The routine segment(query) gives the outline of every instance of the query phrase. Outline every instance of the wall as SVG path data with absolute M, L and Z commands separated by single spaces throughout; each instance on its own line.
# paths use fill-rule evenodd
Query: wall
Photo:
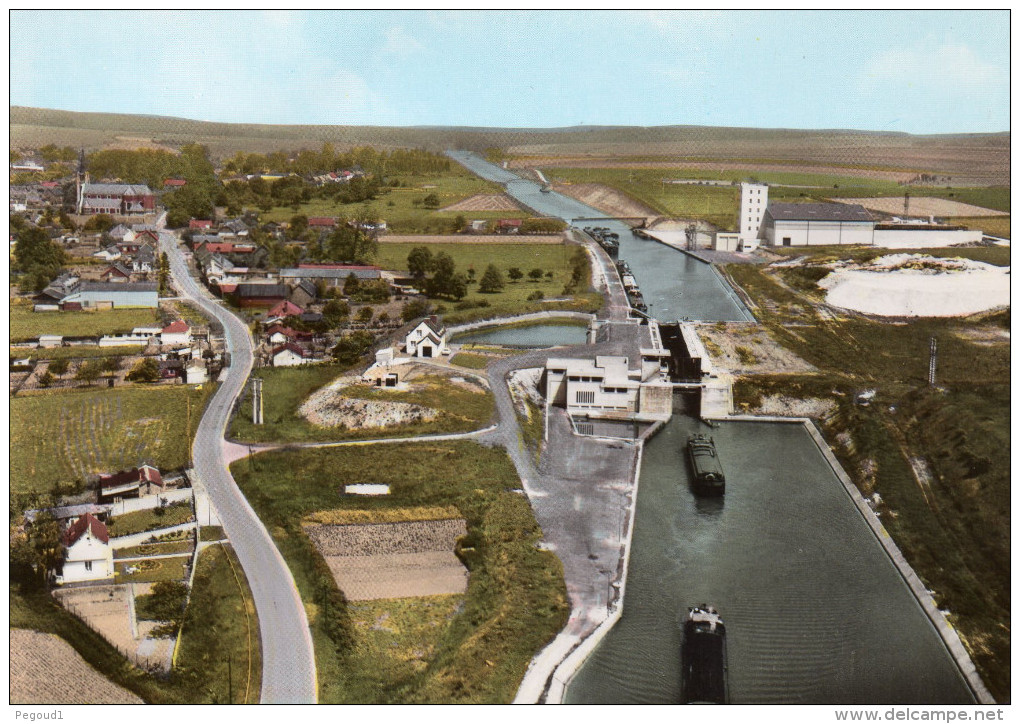
M 981 230 L 942 230 L 920 229 L 876 229 L 874 233 L 874 245 L 887 248 L 937 248 L 960 244 L 980 242 L 983 236 Z
M 111 504 L 111 514 L 115 516 L 133 511 L 152 509 L 158 507 L 160 499 L 164 499 L 169 503 L 191 500 L 193 492 L 189 487 L 180 489 L 168 491 L 162 494 L 122 500 Z
M 790 246 L 800 246 L 843 245 L 850 244 L 869 245 L 873 244 L 874 222 L 805 221 L 792 221 L 780 220 L 765 224 L 764 233 L 767 244 L 777 247 L 784 246 L 784 237 L 791 237 Z

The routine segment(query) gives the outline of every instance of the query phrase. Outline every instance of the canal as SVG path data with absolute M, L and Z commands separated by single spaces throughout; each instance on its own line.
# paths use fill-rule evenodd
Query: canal
M 620 236 L 619 258 L 627 260 L 640 287 L 650 315 L 661 321 L 673 321 L 684 318 L 702 321 L 754 321 L 753 317 L 726 282 L 722 280 L 711 266 L 663 244 L 635 236 L 628 225 L 619 221 L 604 219 L 604 213 L 557 192 L 542 193 L 540 184 L 524 179 L 469 152 L 449 151 L 449 156 L 483 178 L 505 185 L 507 193 L 525 205 L 542 214 L 562 219 L 578 227 L 591 226 L 608 227 Z
M 798 424 L 729 422 L 713 430 L 689 417 L 677 416 L 645 445 L 623 615 L 575 676 L 567 691 L 567 703 L 674 703 L 680 699 L 680 623 L 687 607 L 706 602 L 717 607 L 726 624 L 731 703 L 743 704 L 793 703 L 812 704 L 944 704 L 973 702 L 967 685 L 935 629 L 807 432 Z M 688 435 L 698 430 L 714 436 L 727 477 L 727 491 L 723 499 L 701 499 L 690 491 L 686 461 L 681 457 Z

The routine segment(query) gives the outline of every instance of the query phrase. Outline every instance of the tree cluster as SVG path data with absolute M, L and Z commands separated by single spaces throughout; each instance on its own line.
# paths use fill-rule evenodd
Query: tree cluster
M 66 259 L 65 253 L 56 243 L 52 242 L 44 229 L 32 226 L 25 226 L 18 233 L 14 251 L 14 269 L 23 275 L 20 287 L 40 292 L 59 274 Z

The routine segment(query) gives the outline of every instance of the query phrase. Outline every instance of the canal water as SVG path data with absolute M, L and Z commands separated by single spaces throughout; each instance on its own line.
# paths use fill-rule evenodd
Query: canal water
M 452 341 L 456 343 L 492 344 L 510 347 L 531 348 L 545 348 L 567 345 L 586 344 L 587 326 L 544 324 L 537 324 L 525 327 L 504 328 L 494 327 L 455 336 Z
M 969 689 L 937 633 L 807 432 L 798 424 L 728 422 L 713 430 L 689 417 L 676 416 L 645 446 L 623 616 L 568 685 L 567 703 L 675 703 L 680 697 L 680 624 L 687 608 L 704 602 L 717 607 L 726 624 L 731 703 L 876 704 L 944 704 L 973 702 Z M 690 489 L 684 452 L 687 436 L 697 430 L 714 436 L 727 477 L 727 492 L 722 499 L 699 499 Z
M 524 179 L 469 152 L 449 151 L 449 156 L 483 178 L 504 184 L 508 194 L 540 213 L 562 219 L 580 228 L 587 226 L 607 227 L 619 235 L 620 244 L 619 257 L 628 262 L 641 290 L 650 315 L 661 321 L 667 322 L 685 318 L 702 321 L 753 321 L 753 317 L 729 286 L 722 280 L 711 266 L 663 244 L 635 236 L 627 224 L 602 218 L 605 213 L 556 192 L 542 193 L 540 184 Z

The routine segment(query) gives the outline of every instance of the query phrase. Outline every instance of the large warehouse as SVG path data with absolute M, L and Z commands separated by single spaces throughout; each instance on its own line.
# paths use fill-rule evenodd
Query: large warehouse
M 933 248 L 980 242 L 983 237 L 982 231 L 939 223 L 932 219 L 877 219 L 861 205 L 838 203 L 777 203 L 768 201 L 768 185 L 742 182 L 738 234 L 719 232 L 715 238 L 715 249 L 749 252 L 761 245 L 772 247 L 790 246 L 866 245 L 887 248 Z

